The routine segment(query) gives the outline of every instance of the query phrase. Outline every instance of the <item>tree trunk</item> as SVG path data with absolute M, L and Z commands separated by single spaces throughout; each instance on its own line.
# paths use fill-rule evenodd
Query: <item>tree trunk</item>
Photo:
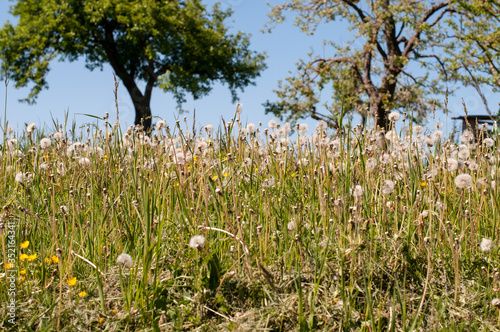
M 148 132 L 151 130 L 152 122 L 152 114 L 150 106 L 152 88 L 149 84 L 146 86 L 146 90 L 144 94 L 141 92 L 135 84 L 124 84 L 128 91 L 133 103 L 136 115 L 134 125 L 142 125 L 145 131 Z

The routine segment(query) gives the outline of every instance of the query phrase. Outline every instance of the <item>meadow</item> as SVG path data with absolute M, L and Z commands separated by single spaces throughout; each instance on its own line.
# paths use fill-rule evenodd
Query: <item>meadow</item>
M 498 133 L 464 131 L 457 140 L 444 136 L 439 124 L 430 129 L 412 123 L 408 117 L 391 112 L 392 129 L 387 132 L 346 125 L 334 131 L 321 122 L 313 129 L 304 124 L 292 126 L 271 121 L 266 124 L 241 123 L 239 108 L 233 119 L 195 129 L 184 120 L 168 124 L 160 119 L 150 137 L 137 127 L 124 129 L 105 118 L 100 127 L 91 124 L 79 130 L 55 123 L 52 132 L 31 124 L 20 132 L 6 130 L 0 160 L 1 224 L 0 329 L 15 331 L 309 331 L 500 331 L 499 187 L 500 141 Z

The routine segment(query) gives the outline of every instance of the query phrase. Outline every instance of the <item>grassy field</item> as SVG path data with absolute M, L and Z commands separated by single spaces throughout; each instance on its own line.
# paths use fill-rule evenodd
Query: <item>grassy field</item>
M 50 133 L 28 126 L 23 132 L 7 132 L 0 159 L 1 227 L 0 329 L 16 331 L 150 331 L 154 330 L 247 331 L 498 331 L 500 327 L 499 191 L 500 142 L 497 134 L 479 141 L 467 131 L 454 143 L 436 127 L 432 132 L 394 114 L 390 117 L 401 129 L 385 133 L 357 128 L 331 131 L 320 122 L 317 127 L 279 125 L 273 120 L 266 125 L 241 124 L 237 111 L 235 118 L 216 127 L 208 126 L 195 130 L 182 121 L 167 126 L 161 120 L 151 137 L 131 127 L 122 133 L 118 125 L 88 126 L 78 134 L 61 126 Z

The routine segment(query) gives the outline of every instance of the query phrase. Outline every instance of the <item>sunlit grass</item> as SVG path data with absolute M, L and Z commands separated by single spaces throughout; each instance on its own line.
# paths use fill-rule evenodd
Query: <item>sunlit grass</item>
M 218 128 L 209 125 L 194 132 L 185 122 L 168 125 L 160 120 L 151 137 L 132 127 L 122 132 L 118 126 L 88 127 L 77 137 L 61 128 L 49 135 L 29 125 L 24 132 L 7 132 L 0 161 L 2 202 L 2 269 L 16 270 L 16 325 L 10 326 L 6 310 L 2 310 L 1 328 L 36 330 L 106 329 L 111 330 L 260 330 L 339 330 L 382 331 L 499 329 L 500 284 L 498 247 L 500 142 L 496 134 L 477 139 L 467 131 L 455 143 L 436 128 L 432 133 L 417 125 L 385 133 L 357 128 L 330 131 L 322 122 L 315 129 L 302 124 L 295 128 L 272 121 L 266 126 L 241 123 L 238 115 Z M 8 263 L 8 227 L 15 223 L 16 264 Z M 3 308 L 10 299 L 5 274 L 0 281 L 0 296 Z M 400 122 L 399 117 L 391 113 L 391 120 Z

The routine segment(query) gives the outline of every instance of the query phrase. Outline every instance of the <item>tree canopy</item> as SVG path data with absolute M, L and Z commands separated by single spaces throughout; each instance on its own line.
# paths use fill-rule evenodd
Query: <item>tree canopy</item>
M 110 65 L 131 96 L 136 112 L 135 124 L 143 123 L 146 129 L 151 126 L 151 116 L 150 101 L 153 88 L 157 86 L 167 92 L 172 92 L 180 106 L 188 92 L 196 99 L 210 92 L 214 80 L 227 84 L 234 101 L 237 97 L 237 91 L 252 83 L 265 67 L 264 55 L 249 50 L 249 37 L 241 32 L 230 34 L 223 21 L 232 14 L 230 10 L 224 11 L 217 4 L 209 12 L 200 0 L 64 0 L 17 0 L 10 10 L 19 21 L 14 25 L 7 21 L 0 31 L 0 52 L 9 76 L 15 83 L 15 87 L 31 87 L 30 93 L 24 101 L 34 103 L 39 92 L 48 87 L 46 78 L 51 60 L 58 59 L 72 61 L 83 57 L 89 70 L 100 68 L 106 63 Z M 139 81 L 146 86 L 140 90 Z
M 313 34 L 318 25 L 340 20 L 346 22 L 354 37 L 341 45 L 329 40 L 326 44 L 333 50 L 331 56 L 316 56 L 298 63 L 297 74 L 281 82 L 277 91 L 278 101 L 265 103 L 267 111 L 293 120 L 308 116 L 334 124 L 337 118 L 346 113 L 358 112 L 365 118 L 372 115 L 377 125 L 383 128 L 388 126 L 387 116 L 390 110 L 400 109 L 412 113 L 417 120 L 422 118 L 426 112 L 440 103 L 435 96 L 447 90 L 446 82 L 463 78 L 453 74 L 452 62 L 456 64 L 457 28 L 462 19 L 467 19 L 467 12 L 463 6 L 459 8 L 456 1 L 375 0 L 365 1 L 336 0 L 291 0 L 272 8 L 270 29 L 284 20 L 289 12 L 296 14 L 295 22 L 304 32 Z M 321 100 L 320 95 L 329 87 L 332 99 L 320 110 L 317 105 Z M 493 23 L 482 22 L 491 28 Z

